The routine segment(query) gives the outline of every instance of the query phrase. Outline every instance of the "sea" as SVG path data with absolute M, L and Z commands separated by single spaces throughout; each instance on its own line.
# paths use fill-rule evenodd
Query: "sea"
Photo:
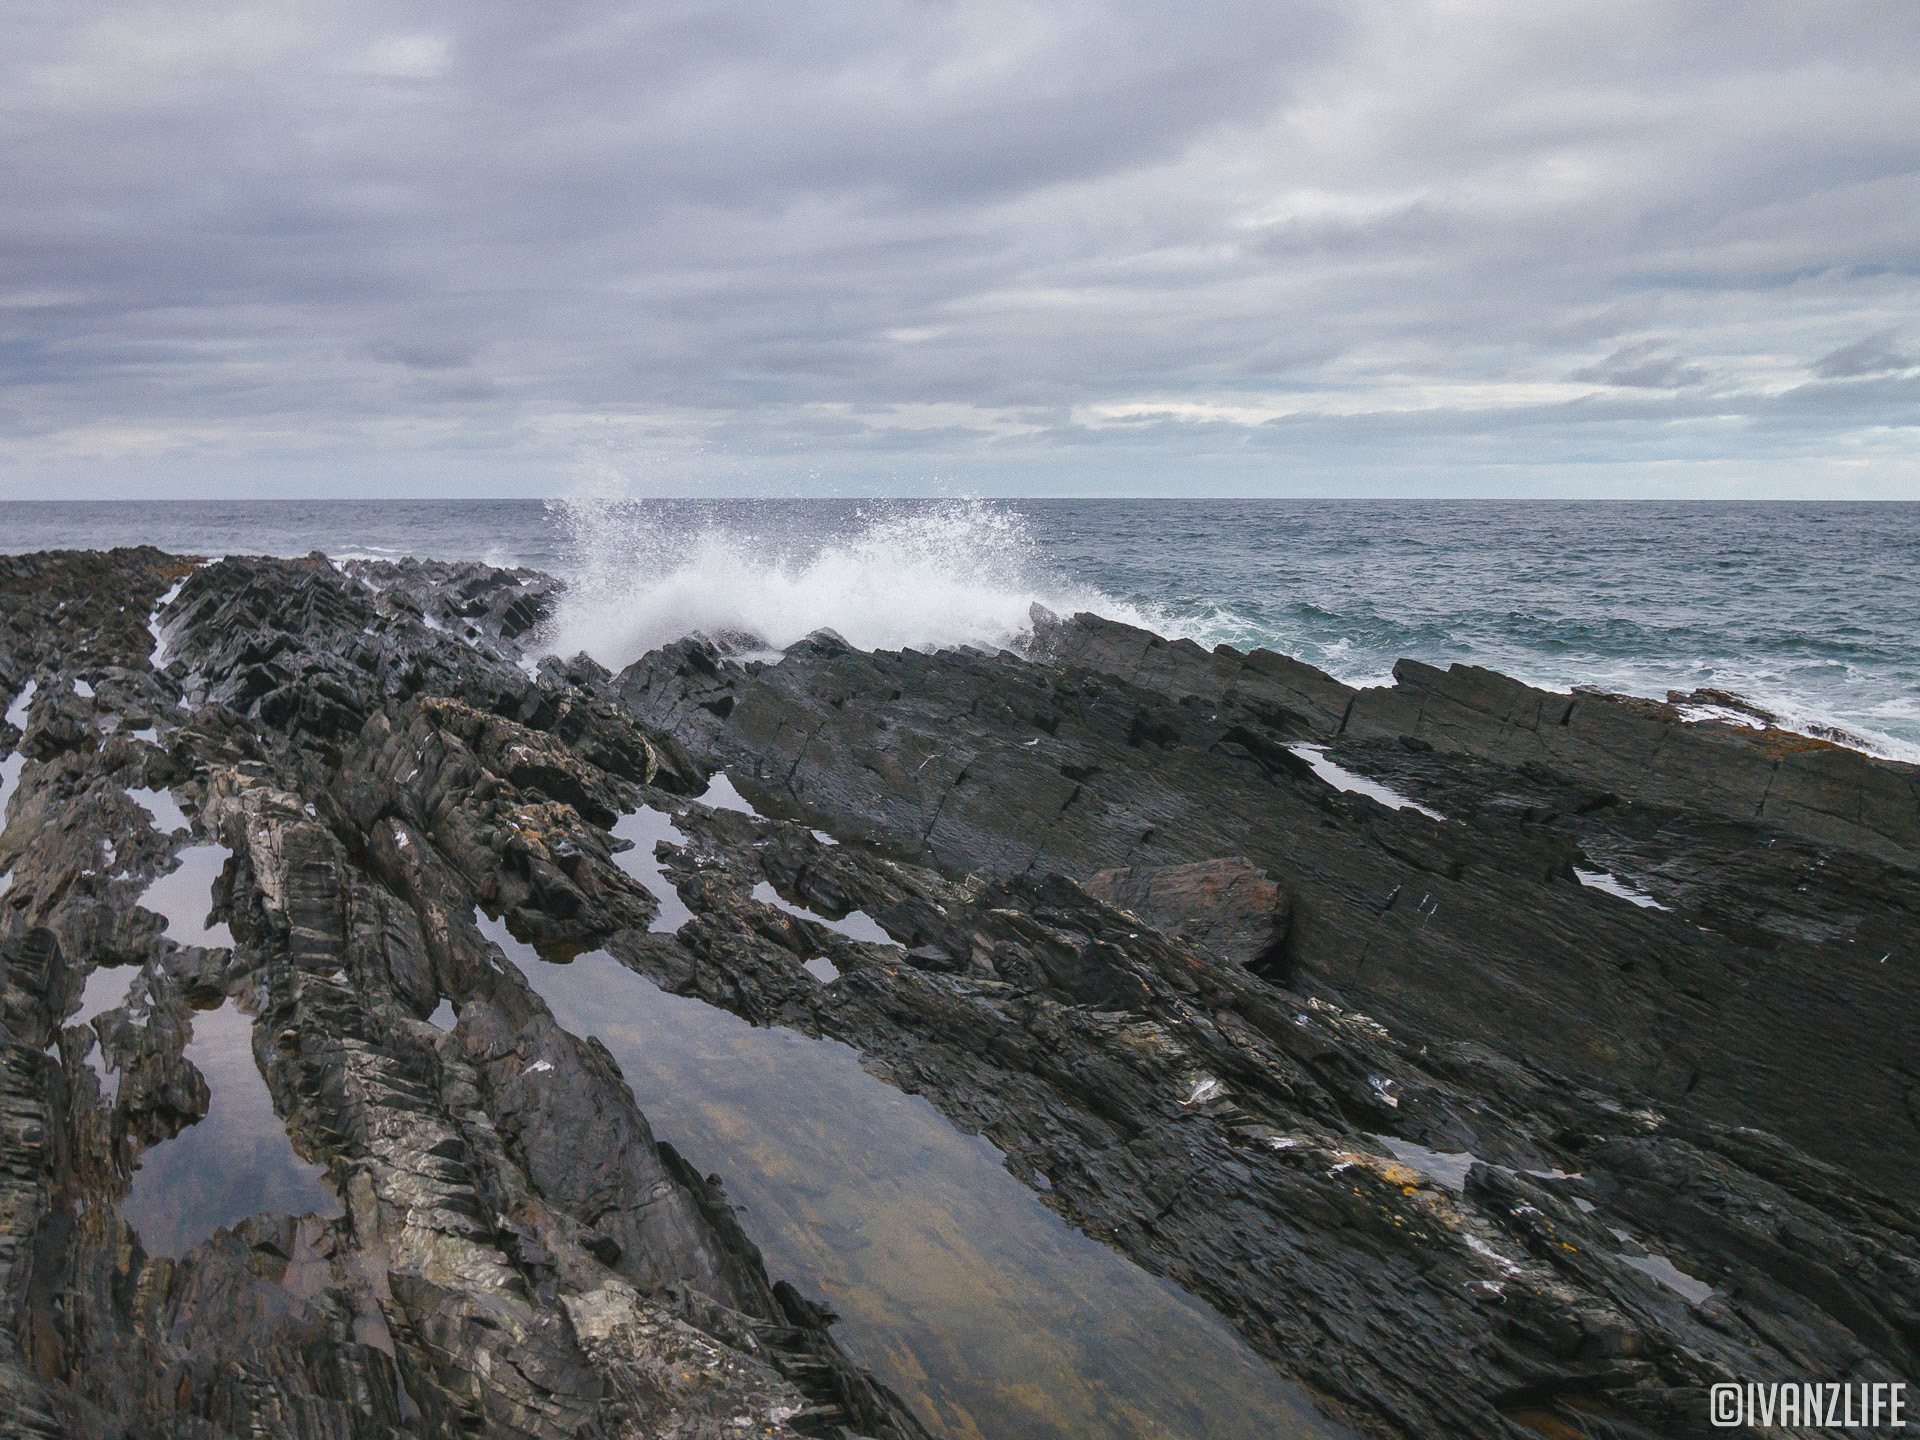
M 1920 762 L 1920 504 L 1341 500 L 677 500 L 589 497 L 547 500 L 135 502 L 0 502 L 0 552 L 149 543 L 174 552 L 473 559 L 552 572 L 570 585 L 548 643 L 563 654 L 584 650 L 614 668 L 691 631 L 746 633 L 777 649 L 823 626 L 861 647 L 1017 646 L 1036 603 L 1060 615 L 1086 610 L 1208 645 L 1263 646 L 1307 661 L 1354 685 L 1388 683 L 1397 658 L 1486 666 L 1550 690 L 1585 685 L 1658 698 L 1703 687 L 1740 694 L 1794 728 L 1840 733 L 1871 754 Z

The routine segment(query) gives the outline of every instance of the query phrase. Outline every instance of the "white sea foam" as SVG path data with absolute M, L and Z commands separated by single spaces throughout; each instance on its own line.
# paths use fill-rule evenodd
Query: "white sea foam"
M 1891 731 L 1909 728 L 1920 715 L 1920 703 L 1907 695 L 1876 703 L 1850 716 L 1833 707 L 1834 693 L 1814 690 L 1758 660 L 1703 659 L 1687 664 L 1674 664 L 1651 658 L 1596 663 L 1558 658 L 1545 670 L 1539 657 L 1516 653 L 1480 657 L 1473 660 L 1541 689 L 1570 694 L 1575 683 L 1660 701 L 1674 690 L 1691 691 L 1702 686 L 1728 690 L 1772 717 L 1773 729 L 1830 740 L 1873 757 L 1920 765 L 1920 744 Z M 1769 728 L 1755 713 L 1719 705 L 1689 704 L 1676 707 L 1686 722 L 1711 721 L 1754 730 Z
M 658 510 L 640 501 L 571 500 L 558 507 L 574 549 L 569 588 L 545 647 L 563 655 L 583 649 L 615 670 L 662 644 L 694 632 L 749 634 L 778 650 L 821 628 L 832 629 L 859 649 L 1009 647 L 1028 630 L 1032 603 L 1065 615 L 1083 609 L 1177 635 L 1181 627 L 1094 589 L 1048 572 L 1022 516 L 979 502 L 950 502 L 923 509 L 863 511 L 851 528 L 829 535 L 764 534 L 752 528 L 752 514 L 695 528 L 665 526 Z

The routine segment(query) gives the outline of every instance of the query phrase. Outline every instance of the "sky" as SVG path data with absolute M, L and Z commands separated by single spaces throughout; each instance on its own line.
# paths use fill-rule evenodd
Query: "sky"
M 0 498 L 632 494 L 1333 495 L 1920 499 L 1920 4 L 1880 3 L 1214 0 L 1210 5 L 817 0 L 807 5 L 614 1 L 15 0 L 0 81 Z

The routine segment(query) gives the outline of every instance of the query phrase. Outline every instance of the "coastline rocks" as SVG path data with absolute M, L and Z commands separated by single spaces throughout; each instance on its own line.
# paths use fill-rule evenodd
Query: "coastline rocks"
M 1334 740 L 1326 758 L 1426 802 L 1446 822 L 1322 780 L 1288 736 L 1209 698 L 1143 690 L 1115 676 L 963 651 L 866 654 L 802 642 L 778 666 L 722 663 L 697 674 L 701 705 L 685 704 L 675 646 L 642 659 L 616 682 L 644 723 L 684 725 L 683 740 L 765 809 L 945 874 L 1091 877 L 1102 870 L 1189 864 L 1238 855 L 1284 883 L 1291 915 L 1277 966 L 1302 989 L 1415 1031 L 1470 1041 L 1664 1106 L 1684 1102 L 1714 1124 L 1768 1128 L 1823 1158 L 1908 1182 L 1919 1176 L 1914 1080 L 1893 1064 L 1860 1065 L 1859 1055 L 1898 1056 L 1910 1045 L 1920 932 L 1920 866 L 1805 840 L 1767 824 L 1633 801 L 1617 760 L 1606 793 L 1525 760 L 1513 766 L 1385 741 Z M 1582 878 L 1582 874 L 1667 908 L 1642 905 Z M 1883 767 L 1902 784 L 1908 767 Z
M 395 561 L 347 560 L 338 569 L 384 596 L 408 604 L 429 628 L 445 632 L 509 661 L 517 661 L 525 652 L 524 641 L 552 614 L 564 587 L 551 577 L 526 568 L 504 569 L 475 562 L 425 561 L 410 557 Z
M 1455 665 L 1445 671 L 1403 659 L 1394 666 L 1395 687 L 1357 692 L 1341 734 L 1355 740 L 1408 737 L 1444 752 L 1477 756 L 1513 766 L 1534 764 L 1639 801 L 1773 826 L 1789 835 L 1844 847 L 1908 867 L 1920 852 L 1920 769 L 1884 761 L 1818 737 L 1715 719 L 1689 722 L 1674 704 L 1590 691 L 1564 695 L 1541 691 L 1478 667 Z
M 695 918 L 675 937 L 617 936 L 610 950 L 670 991 L 858 1046 L 868 1067 L 1001 1147 L 1009 1169 L 1076 1225 L 1208 1300 L 1292 1373 L 1396 1434 L 1511 1434 L 1541 1416 L 1610 1416 L 1605 1434 L 1705 1435 L 1704 1388 L 1721 1375 L 1773 1375 L 1812 1357 L 1890 1376 L 1907 1363 L 1918 1219 L 1912 1208 L 1770 1138 L 1662 1114 L 1473 1045 L 1405 1034 L 1325 1000 L 1275 986 L 1149 929 L 1063 878 L 954 881 L 844 845 L 826 846 L 802 826 L 680 805 L 676 818 L 689 843 L 660 850 Z M 878 920 L 901 949 L 853 941 L 752 898 L 761 880 L 820 905 L 857 906 Z M 1782 1285 L 1777 1216 L 1839 1242 Z M 1857 1325 L 1834 1318 L 1853 1303 L 1834 1288 L 1877 1297 Z M 803 967 L 822 954 L 838 975 L 823 987 Z M 1696 1290 L 1683 1295 L 1633 1261 Z
M 1069 1224 L 1206 1302 L 1353 1432 L 1381 1436 L 1707 1436 L 1706 1388 L 1723 1380 L 1904 1379 L 1920 1365 L 1920 1231 L 1914 1053 L 1920 874 L 1898 802 L 1911 771 L 1644 703 L 1530 691 L 1494 676 L 1409 668 L 1393 690 L 1355 692 L 1285 657 L 1205 651 L 1090 617 L 1036 618 L 1033 654 L 864 654 L 821 632 L 769 663 L 688 638 L 613 676 L 584 657 L 530 659 L 552 582 L 484 567 L 230 559 L 200 567 L 153 552 L 11 558 L 0 576 L 0 680 L 36 684 L 0 850 L 0 1125 L 0 1385 L 9 1435 L 924 1436 L 921 1422 L 838 1347 L 826 1311 L 769 1275 L 724 1192 L 655 1130 L 604 1045 L 566 1030 L 477 914 L 553 965 L 597 949 L 672 994 L 856 1048 L 865 1069 L 999 1147 L 1008 1169 Z M 213 1121 L 236 1064 L 266 1087 L 273 1143 L 323 1176 L 339 1213 L 239 1217 L 162 1255 L 126 1214 L 138 1166 Z M 690 917 L 673 932 L 613 824 L 646 806 L 662 820 L 650 859 Z M 184 908 L 155 891 L 185 850 L 229 856 Z M 763 817 L 693 800 L 721 768 Z M 217 1009 L 240 1051 L 210 1058 Z
M 1706 1373 L 1633 1368 L 1787 1327 L 1728 1364 L 1736 1375 L 1795 1374 L 1809 1361 L 1911 1366 L 1914 1214 L 1890 1195 L 1913 1181 L 1920 1110 L 1902 1061 L 1915 1032 L 1920 896 L 1913 856 L 1857 831 L 1855 849 L 1738 813 L 1724 785 L 1702 787 L 1698 808 L 1673 804 L 1653 745 L 1548 766 L 1527 746 L 1468 754 L 1412 724 L 1377 737 L 1241 701 L 1242 660 L 1077 617 L 1075 650 L 1111 669 L 964 651 L 870 655 L 804 641 L 777 664 L 690 663 L 673 647 L 644 658 L 615 682 L 637 717 L 672 729 L 762 808 L 843 840 L 829 852 L 764 834 L 735 862 L 794 894 L 810 885 L 881 920 L 927 986 L 984 987 L 1013 1034 L 951 999 L 907 1000 L 907 970 L 890 971 L 880 1020 L 853 999 L 884 982 L 843 947 L 830 950 L 846 1000 L 774 984 L 770 964 L 689 925 L 698 964 L 670 964 L 656 944 L 628 952 L 663 985 L 845 1039 L 1009 1153 L 1009 1164 L 1084 1228 L 1206 1297 L 1296 1373 L 1416 1434 L 1498 1433 L 1492 1413 L 1559 1433 L 1707 1433 L 1697 1405 Z M 1290 910 L 1278 964 L 1245 979 L 1286 1009 L 1284 1024 L 1239 1030 L 1258 1003 L 1157 996 L 1126 933 L 1082 913 L 1096 901 L 1073 881 L 1123 899 L 1138 874 L 1214 863 L 1233 855 L 1279 880 Z M 1162 1026 L 1192 1068 L 1164 1080 L 1178 1101 L 1228 1106 L 1230 1131 L 1336 1176 L 1379 1176 L 1386 1229 L 1375 1233 L 1324 1191 L 1290 1195 L 1277 1213 L 1318 1216 L 1308 1243 L 1248 1222 L 1258 1185 L 1191 1146 L 1159 1152 L 1147 1101 L 1108 1077 L 1139 1042 L 1064 1025 L 1062 1007 Z M 1732 1210 L 1780 1215 L 1777 1183 L 1885 1260 L 1872 1287 L 1888 1305 L 1854 1329 L 1834 1315 L 1843 1268 L 1783 1288 L 1742 1233 L 1610 1171 L 1640 1167 L 1644 1138 L 1672 1139 L 1669 1196 L 1723 1187 Z M 1467 1244 L 1488 1309 L 1432 1321 L 1341 1290 L 1337 1252 L 1359 1230 L 1372 1266 L 1402 1237 L 1428 1269 L 1394 1287 L 1434 1304 L 1440 1233 Z M 695 840 L 706 866 L 674 871 L 695 911 L 735 914 L 715 860 L 740 843 L 715 830 Z M 996 925 L 957 931 L 912 896 L 941 895 L 934 877 L 987 897 Z M 1741 767 L 1756 749 L 1744 738 L 1694 737 L 1676 715 L 1666 747 Z M 1470 1411 L 1441 1415 L 1391 1379 L 1411 1374 L 1480 1399 Z M 1616 1263 L 1646 1280 L 1661 1316 L 1624 1319 Z M 1450 1196 L 1442 1233 L 1397 1208 L 1391 1194 Z M 1320 1351 L 1291 1348 L 1338 1315 L 1370 1318 Z M 1272 1047 L 1326 1027 L 1341 1038 L 1285 1065 Z M 1196 1015 L 1240 1040 L 1232 1061 L 1191 1037 Z M 1636 1377 L 1552 1369 L 1574 1356 L 1613 1356 Z M 1873 782 L 1896 794 L 1912 771 L 1857 757 Z M 1322 1304 L 1276 1321 L 1275 1295 L 1304 1291 Z M 1576 1389 L 1611 1416 L 1606 1430 L 1582 1430 Z M 987 1059 L 935 1060 L 937 1036 Z M 773 944 L 833 946 L 762 926 Z M 1060 1089 L 1016 1103 L 1039 1075 Z M 1475 1362 L 1439 1358 L 1441 1335 Z M 1537 1274 L 1503 1240 L 1550 1267 Z
M 1338 732 L 1355 692 L 1323 671 L 1292 658 L 1262 649 L 1242 653 L 1222 644 L 1210 652 L 1189 639 L 1169 641 L 1148 631 L 1083 612 L 1065 621 L 1035 605 L 1029 649 L 1032 658 L 1063 667 L 1078 667 L 1118 677 L 1136 686 L 1178 698 L 1199 697 L 1240 709 L 1270 728 L 1285 733 L 1327 737 Z
M 38 676 L 25 759 L 0 838 L 0 984 L 5 991 L 0 1110 L 9 1138 L 0 1172 L 0 1388 L 12 1402 L 0 1430 L 20 1435 L 587 1436 L 923 1436 L 908 1410 L 845 1358 L 819 1312 L 770 1277 L 717 1189 L 656 1138 L 605 1050 L 562 1030 L 472 920 L 484 897 L 556 937 L 646 923 L 657 905 L 608 863 L 610 839 L 581 812 L 611 820 L 642 781 L 687 783 L 661 759 L 679 752 L 581 691 L 533 680 L 488 648 L 431 628 L 402 592 L 379 591 L 324 561 L 224 561 L 194 570 L 161 616 L 167 669 L 151 670 L 149 611 L 185 563 L 126 551 L 113 557 L 14 557 L 9 568 L 36 600 L 7 610 L 0 673 Z M 333 1212 L 197 1220 L 189 1195 L 139 1197 L 143 1169 L 205 1125 L 237 1125 L 235 1066 L 258 1072 L 272 1106 L 253 1162 L 320 1170 Z M 231 853 L 207 894 L 156 899 L 180 851 L 214 844 Z M 133 1213 L 189 1226 L 178 1254 L 158 1253 Z M 233 946 L 180 946 L 210 908 Z M 449 607 L 530 588 L 513 577 L 477 594 L 460 585 Z M 65 661 L 91 643 L 89 697 Z

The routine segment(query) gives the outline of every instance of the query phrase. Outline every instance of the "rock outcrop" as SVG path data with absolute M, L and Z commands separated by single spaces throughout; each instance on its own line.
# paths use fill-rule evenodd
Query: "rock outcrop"
M 691 967 L 655 943 L 632 953 L 667 985 L 847 1039 L 995 1144 L 1074 1222 L 1207 1298 L 1293 1372 L 1406 1434 L 1498 1434 L 1504 1425 L 1592 1435 L 1706 1433 L 1701 1394 L 1717 1373 L 1729 1378 L 1912 1368 L 1916 1214 L 1901 1197 L 1916 1176 L 1915 1027 L 1920 855 L 1888 846 L 1899 825 L 1818 842 L 1803 817 L 1744 813 L 1718 782 L 1678 805 L 1651 746 L 1570 763 L 1526 746 L 1470 754 L 1429 733 L 1380 735 L 1353 727 L 1369 691 L 1336 710 L 1322 681 L 1288 673 L 1289 705 L 1264 683 L 1273 669 L 1078 616 L 1074 646 L 1041 626 L 1041 661 L 973 652 L 862 654 L 825 635 L 792 647 L 779 665 L 734 665 L 688 641 L 646 657 L 614 683 L 635 716 L 673 728 L 765 810 L 850 842 L 812 852 L 801 838 L 703 836 L 704 866 L 682 872 L 690 903 L 723 911 L 752 874 L 879 918 L 922 974 L 873 969 L 836 950 L 846 999 L 761 994 L 738 947 L 714 945 Z M 1155 875 L 1208 873 L 1238 860 L 1268 876 L 1287 900 L 1283 943 L 1254 975 L 1178 934 L 1194 907 L 1162 915 L 1163 937 L 1141 908 Z M 1663 749 L 1737 767 L 1798 742 L 1675 717 Z M 1904 794 L 1912 769 L 1855 756 L 1848 761 L 1883 797 Z M 1798 1266 L 1792 1234 L 1832 1236 L 1821 1279 Z M 1322 780 L 1326 762 L 1428 813 Z M 883 988 L 880 1015 L 856 1014 L 850 997 Z M 1848 1267 L 1869 1252 L 1884 1258 L 1870 1282 Z
M 553 582 L 489 567 L 231 559 L 203 566 L 148 550 L 0 562 L 0 688 L 24 702 L 0 841 L 0 1125 L 0 1433 L 51 1436 L 921 1436 L 922 1422 L 839 1348 L 826 1310 L 768 1274 L 715 1176 L 701 1177 L 644 1115 L 606 1047 L 570 1032 L 474 917 L 495 916 L 551 963 L 597 949 L 675 995 L 856 1048 L 866 1069 L 998 1146 L 1009 1170 L 1074 1227 L 1205 1301 L 1350 1431 L 1381 1436 L 1705 1436 L 1707 1387 L 1722 1380 L 1902 1380 L 1920 1371 L 1920 1076 L 1914 1069 L 1920 890 L 1914 772 L 1781 731 L 1616 697 L 1548 695 L 1484 673 L 1404 667 L 1392 689 L 1357 692 L 1286 657 L 1172 643 L 1092 617 L 1037 617 L 1031 653 L 861 653 L 823 632 L 768 665 L 692 637 L 612 675 L 586 658 L 533 660 Z M 196 1059 L 237 1012 L 287 1160 L 334 1203 L 240 1220 L 169 1253 L 134 1221 L 163 1146 L 212 1121 L 218 1088 Z M 653 855 L 691 919 L 672 932 L 610 830 L 642 805 L 674 817 Z M 207 894 L 168 908 L 154 883 L 213 855 Z M 764 816 L 694 799 L 720 767 Z M 859 910 L 891 944 L 827 923 Z
M 1115 869 L 1098 872 L 1083 885 L 1089 896 L 1137 916 L 1170 939 L 1262 974 L 1282 958 L 1288 927 L 1288 901 L 1284 890 L 1243 856 L 1185 865 Z
M 476 902 L 528 918 L 533 930 L 559 937 L 647 924 L 656 902 L 608 864 L 608 824 L 642 783 L 674 783 L 676 746 L 563 684 L 540 684 L 512 663 L 528 584 L 479 566 L 340 571 L 325 561 L 224 561 L 202 568 L 152 552 L 11 559 L 0 678 L 34 689 L 0 847 L 0 965 L 7 1041 L 0 1095 L 8 1129 L 0 1224 L 7 1435 L 921 1436 L 919 1423 L 838 1349 L 821 1309 L 769 1277 L 720 1190 L 656 1138 L 605 1049 L 566 1032 L 474 924 Z M 222 1006 L 237 1006 L 296 1164 L 324 1173 L 331 1213 L 247 1218 L 174 1256 L 152 1252 L 125 1215 L 142 1156 L 207 1117 L 211 1086 L 193 1060 L 196 1027 Z M 189 845 L 231 850 L 207 906 L 233 937 L 231 948 L 179 944 L 140 902 Z M 476 632 L 458 639 L 416 592 L 429 581 Z M 136 794 L 184 800 L 192 829 L 165 829 Z M 147 614 L 183 573 L 190 577 L 156 619 L 170 664 L 155 670 Z M 125 1002 L 94 1006 L 95 985 Z

